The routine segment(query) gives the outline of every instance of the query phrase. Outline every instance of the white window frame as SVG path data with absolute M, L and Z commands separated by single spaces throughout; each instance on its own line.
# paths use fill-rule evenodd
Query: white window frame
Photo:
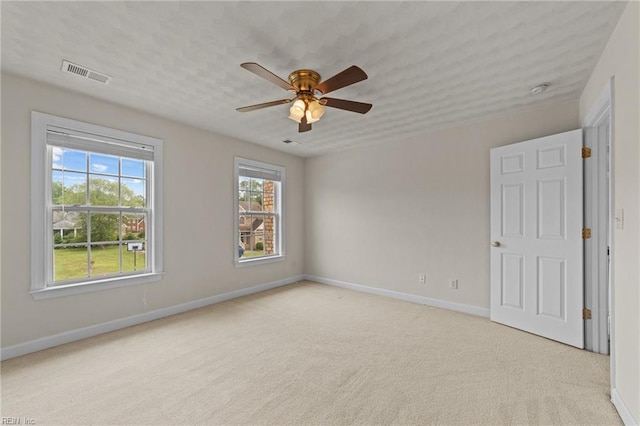
M 234 211 L 233 220 L 233 243 L 234 263 L 236 267 L 242 267 L 256 265 L 281 261 L 285 259 L 284 234 L 284 217 L 285 171 L 284 167 L 249 159 L 238 157 L 234 157 L 234 186 L 233 207 Z M 274 203 L 277 214 L 275 216 L 275 223 L 276 239 L 275 243 L 277 254 L 254 258 L 240 258 L 238 246 L 239 216 L 239 187 L 240 169 L 243 166 L 276 172 L 280 175 L 279 189 L 277 190 Z
M 31 277 L 30 295 L 37 300 L 103 290 L 113 288 L 159 281 L 163 273 L 163 216 L 162 212 L 163 164 L 163 141 L 159 139 L 43 113 L 32 111 L 31 118 Z M 89 134 L 95 136 L 97 140 L 116 143 L 123 146 L 142 145 L 153 147 L 153 159 L 152 166 L 148 168 L 149 190 L 147 194 L 150 209 L 149 216 L 149 225 L 146 229 L 149 255 L 147 255 L 148 269 L 146 273 L 126 276 L 108 277 L 53 286 L 52 277 L 53 262 L 51 252 L 53 248 L 53 234 L 48 202 L 50 198 L 52 183 L 52 166 L 48 149 L 47 134 L 50 130 Z M 88 144 L 87 151 L 92 151 Z

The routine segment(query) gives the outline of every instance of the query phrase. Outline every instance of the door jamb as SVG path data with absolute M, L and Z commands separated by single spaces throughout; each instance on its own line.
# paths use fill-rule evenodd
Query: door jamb
M 590 288 L 594 302 L 591 307 L 594 320 L 599 319 L 597 324 L 593 323 L 590 328 L 599 330 L 590 336 L 585 336 L 585 343 L 590 340 L 592 345 L 592 350 L 596 352 L 607 353 L 604 349 L 609 346 L 610 358 L 611 389 L 615 389 L 615 334 L 614 309 L 615 285 L 613 268 L 606 264 L 613 265 L 614 255 L 613 233 L 614 179 L 614 126 L 613 95 L 614 79 L 612 76 L 583 121 L 582 126 L 585 131 L 585 144 L 593 150 L 597 150 L 598 146 L 588 146 L 594 142 L 593 136 L 597 130 L 588 128 L 597 128 L 608 121 L 609 158 L 608 163 L 610 176 L 609 181 L 607 205 L 608 215 L 606 222 L 599 222 L 603 215 L 598 215 L 599 200 L 602 204 L 604 194 L 595 194 L 599 191 L 592 185 L 597 182 L 599 176 L 606 179 L 606 162 L 599 162 L 601 166 L 594 164 L 585 165 L 585 191 L 589 191 L 587 184 L 591 181 L 591 203 L 585 202 L 585 217 L 593 218 L 593 222 L 584 226 L 596 227 L 601 230 L 602 226 L 608 226 L 608 241 L 602 241 L 603 232 L 591 232 L 601 237 L 590 243 L 602 247 L 603 243 L 607 243 L 609 250 L 608 258 L 599 254 L 596 246 L 591 250 L 585 250 L 585 268 L 588 267 L 592 277 L 600 275 L 602 268 L 608 268 L 608 289 L 603 289 L 598 286 L 598 280 L 592 280 L 589 284 L 585 279 L 585 286 L 592 284 Z M 604 294 L 608 294 L 608 308 L 609 318 L 602 311 L 603 304 L 595 302 Z M 607 319 L 609 319 L 609 344 L 605 345 L 607 335 L 599 331 L 607 329 Z M 585 249 L 589 243 L 587 239 Z
M 609 206 L 608 180 L 609 134 L 610 127 L 609 118 L 609 109 L 605 108 L 597 117 L 593 125 L 584 129 L 584 143 L 591 151 L 591 157 L 585 159 L 584 172 L 584 227 L 591 229 L 590 238 L 584 240 L 585 272 L 585 307 L 591 310 L 591 320 L 585 320 L 585 349 L 596 353 L 609 354 L 608 310 L 608 252 L 609 242 L 608 238 Z

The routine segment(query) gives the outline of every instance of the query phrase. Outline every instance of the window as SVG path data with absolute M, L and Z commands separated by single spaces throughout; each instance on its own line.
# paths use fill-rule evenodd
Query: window
M 32 275 L 31 292 L 35 299 L 45 298 L 159 280 L 162 269 L 161 161 L 162 157 L 162 141 L 157 139 L 40 113 L 32 112 Z
M 284 168 L 268 164 L 235 157 L 235 189 L 236 199 L 234 205 L 234 227 L 237 237 L 234 246 L 234 257 L 236 264 L 253 264 L 283 259 L 282 236 L 282 208 L 283 196 Z

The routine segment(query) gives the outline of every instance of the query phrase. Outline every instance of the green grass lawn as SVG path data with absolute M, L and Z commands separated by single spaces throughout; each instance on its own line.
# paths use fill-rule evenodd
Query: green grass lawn
M 128 252 L 125 245 L 123 248 L 122 271 L 120 269 L 120 247 L 116 245 L 102 247 L 96 247 L 92 248 L 91 253 L 93 263 L 90 274 L 87 262 L 87 248 L 60 248 L 54 250 L 54 281 L 60 281 L 84 277 L 116 274 L 122 272 L 131 272 L 135 270 L 145 270 L 145 252 L 138 252 L 136 255 L 136 267 L 134 270 L 134 252 Z
M 255 257 L 264 255 L 264 250 L 255 250 L 253 251 L 245 251 L 243 254 L 242 258 Z
M 119 245 L 110 245 L 103 248 L 97 247 L 93 248 L 91 252 L 93 262 L 90 275 L 87 263 L 87 248 L 59 248 L 54 250 L 54 282 L 90 277 L 115 274 L 122 272 L 131 272 L 145 269 L 145 252 L 138 252 L 136 255 L 136 267 L 134 270 L 134 253 L 126 251 L 126 244 L 123 248 L 122 270 L 120 272 Z M 242 258 L 256 257 L 265 255 L 264 250 L 255 250 L 251 251 L 245 251 Z

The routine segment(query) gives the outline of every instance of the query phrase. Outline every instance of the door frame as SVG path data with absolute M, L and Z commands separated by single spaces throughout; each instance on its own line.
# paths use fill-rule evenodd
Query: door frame
M 585 347 L 594 352 L 610 355 L 611 388 L 615 389 L 615 325 L 614 316 L 615 285 L 613 263 L 615 254 L 613 241 L 614 237 L 613 221 L 614 215 L 614 126 L 613 95 L 614 79 L 612 76 L 582 122 L 585 138 L 585 146 L 589 147 L 595 155 L 590 159 L 585 160 L 585 227 L 592 227 L 592 239 L 585 241 L 585 307 L 591 309 L 593 320 L 585 320 Z M 608 161 L 603 161 L 602 157 L 606 152 L 603 146 L 607 141 L 609 145 Z M 608 282 L 593 278 L 605 276 L 608 270 Z M 604 126 L 608 126 L 608 134 L 601 134 Z M 607 169 L 609 173 L 608 189 L 606 185 Z M 609 247 L 609 256 L 602 254 Z M 601 207 L 606 204 L 604 213 Z

